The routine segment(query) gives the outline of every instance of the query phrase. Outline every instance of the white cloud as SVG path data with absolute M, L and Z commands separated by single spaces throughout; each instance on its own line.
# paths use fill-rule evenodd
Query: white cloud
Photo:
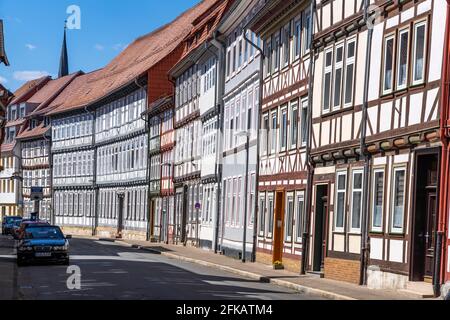
M 103 51 L 104 50 L 104 46 L 100 44 L 97 44 L 93 47 L 98 51 Z
M 33 50 L 37 48 L 35 45 L 31 44 L 26 44 L 25 47 L 32 51 Z
M 9 81 L 7 79 L 1 76 L 0 77 L 0 84 L 5 84 Z
M 15 71 L 13 75 L 14 79 L 20 81 L 28 81 L 40 78 L 46 76 L 51 75 L 46 71 Z

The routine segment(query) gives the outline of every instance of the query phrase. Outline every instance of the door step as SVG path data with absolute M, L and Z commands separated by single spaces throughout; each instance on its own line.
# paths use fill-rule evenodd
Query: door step
M 407 289 L 402 289 L 398 291 L 412 296 L 414 296 L 413 297 L 422 299 L 427 298 L 434 298 L 434 293 L 432 284 L 425 282 L 408 282 L 406 288 Z
M 307 274 L 314 275 L 318 277 L 323 278 L 325 277 L 324 272 L 314 271 L 308 271 Z

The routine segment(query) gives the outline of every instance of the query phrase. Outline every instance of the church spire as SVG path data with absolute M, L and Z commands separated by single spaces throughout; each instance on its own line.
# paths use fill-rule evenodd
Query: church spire
M 66 35 L 67 25 L 67 21 L 65 21 L 64 34 L 63 42 L 62 47 L 61 55 L 60 60 L 59 73 L 59 77 L 61 77 L 65 76 L 69 74 L 68 57 L 67 48 Z

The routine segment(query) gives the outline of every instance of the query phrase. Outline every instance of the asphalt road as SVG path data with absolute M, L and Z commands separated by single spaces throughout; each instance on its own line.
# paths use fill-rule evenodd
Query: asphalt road
M 105 242 L 83 239 L 72 239 L 70 245 L 71 265 L 79 267 L 81 274 L 81 288 L 70 290 L 67 285 L 67 281 L 71 275 L 67 273 L 69 267 L 57 265 L 36 265 L 17 268 L 16 272 L 11 273 L 17 276 L 16 281 L 12 281 L 17 287 L 13 291 L 16 299 L 33 300 L 84 300 L 88 299 L 129 300 L 284 300 L 303 300 L 320 299 L 319 297 L 296 292 L 270 284 L 262 283 L 219 270 L 185 262 L 172 260 L 162 256 L 131 248 L 119 243 Z M 14 241 L 2 239 L 4 246 L 8 242 L 11 246 L 10 255 L 0 256 L 1 263 L 9 263 L 12 268 L 16 268 L 13 253 Z M 70 284 L 76 284 L 76 280 L 71 278 Z

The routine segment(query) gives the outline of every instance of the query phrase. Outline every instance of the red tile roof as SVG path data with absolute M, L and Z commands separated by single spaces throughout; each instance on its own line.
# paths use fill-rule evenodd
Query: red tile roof
M 44 123 L 41 124 L 41 125 L 31 130 L 25 130 L 20 133 L 16 138 L 18 140 L 30 139 L 32 138 L 41 137 L 50 130 L 50 127 L 44 125 Z
M 222 0 L 204 0 L 179 16 L 172 22 L 152 32 L 137 39 L 131 44 L 120 54 L 102 69 L 76 79 L 71 84 L 62 94 L 65 98 L 59 100 L 60 104 L 47 114 L 57 114 L 80 108 L 96 102 L 133 82 L 137 78 L 143 75 L 154 66 L 178 47 L 193 28 L 193 22 L 213 5 Z M 73 93 L 69 95 L 64 93 L 68 88 Z
M 51 76 L 46 76 L 38 79 L 32 80 L 27 82 L 14 92 L 14 97 L 10 104 L 16 104 L 21 103 L 28 99 L 32 95 L 35 93 L 43 86 L 49 81 L 51 80 Z
M 184 40 L 184 49 L 182 57 L 180 61 L 182 60 L 201 45 L 212 37 L 213 34 L 220 22 L 222 18 L 227 11 L 234 2 L 234 0 L 223 0 L 217 2 L 199 17 L 195 20 L 195 28 L 188 34 Z

